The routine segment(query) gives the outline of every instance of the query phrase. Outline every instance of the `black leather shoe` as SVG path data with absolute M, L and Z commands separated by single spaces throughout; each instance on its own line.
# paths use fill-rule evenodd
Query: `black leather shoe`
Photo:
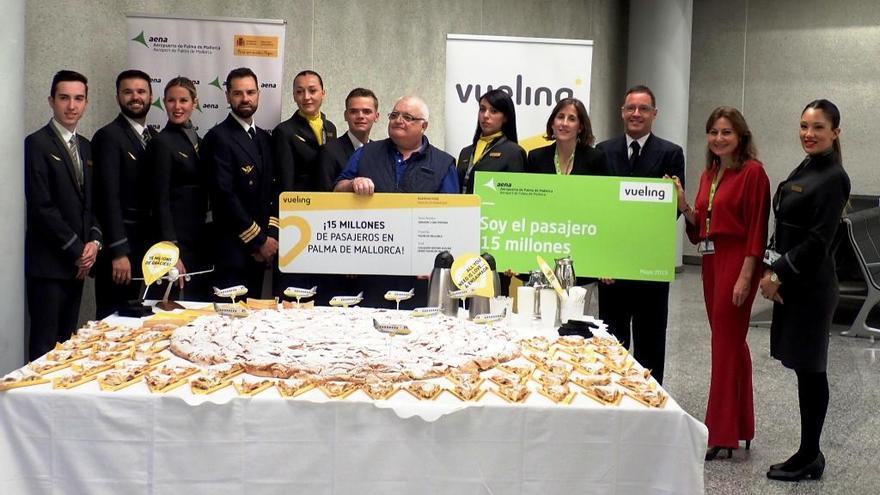
M 786 466 L 784 462 L 779 468 L 775 469 L 771 468 L 767 473 L 767 477 L 770 479 L 785 481 L 799 481 L 806 478 L 817 480 L 821 479 L 825 466 L 825 460 L 824 455 L 820 452 L 814 460 L 805 465 L 800 467 L 794 466 Z
M 732 458 L 732 454 L 733 448 L 713 446 L 707 449 L 705 456 L 705 461 L 710 461 L 715 460 L 722 451 L 726 451 L 728 459 Z

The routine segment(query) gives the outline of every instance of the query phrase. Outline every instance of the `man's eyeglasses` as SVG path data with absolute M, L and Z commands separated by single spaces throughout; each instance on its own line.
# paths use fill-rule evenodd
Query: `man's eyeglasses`
M 390 121 L 398 120 L 398 118 L 402 119 L 405 123 L 409 124 L 418 121 L 422 121 L 426 119 L 414 116 L 410 114 L 393 111 L 387 115 Z
M 623 107 L 623 111 L 628 114 L 633 114 L 637 110 L 642 114 L 651 112 L 655 108 L 648 105 L 627 105 Z

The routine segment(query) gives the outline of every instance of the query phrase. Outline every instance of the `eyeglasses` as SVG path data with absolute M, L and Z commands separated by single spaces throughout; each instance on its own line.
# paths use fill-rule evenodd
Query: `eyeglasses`
M 409 124 L 418 121 L 424 121 L 424 118 L 414 116 L 410 114 L 394 111 L 388 114 L 389 121 L 393 121 L 398 119 L 398 118 L 402 119 L 405 123 Z
M 628 114 L 632 114 L 637 110 L 641 113 L 648 113 L 655 109 L 653 106 L 645 105 L 627 105 L 623 107 L 623 111 Z

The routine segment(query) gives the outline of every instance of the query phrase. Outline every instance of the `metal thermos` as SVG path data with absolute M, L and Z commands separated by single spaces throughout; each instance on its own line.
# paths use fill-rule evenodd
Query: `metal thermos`
M 443 251 L 435 257 L 434 267 L 430 275 L 428 293 L 428 307 L 440 307 L 443 314 L 455 317 L 458 311 L 458 302 L 449 296 L 449 291 L 455 288 L 452 280 L 451 269 L 454 258 L 448 251 Z
M 534 319 L 540 319 L 541 312 L 540 291 L 542 289 L 549 286 L 548 282 L 542 271 L 539 269 L 530 271 L 529 281 L 524 285 L 535 288 L 535 295 L 532 315 Z
M 570 256 L 556 259 L 555 264 L 554 273 L 562 288 L 566 291 L 577 284 L 576 277 L 572 260 Z
M 469 316 L 471 320 L 477 315 L 491 313 L 490 298 L 482 296 L 475 296 L 469 299 Z M 494 293 L 496 296 L 500 294 L 500 278 L 496 270 L 496 263 L 494 257 L 488 253 L 483 253 L 481 256 L 487 263 L 489 265 L 491 277 L 494 289 Z

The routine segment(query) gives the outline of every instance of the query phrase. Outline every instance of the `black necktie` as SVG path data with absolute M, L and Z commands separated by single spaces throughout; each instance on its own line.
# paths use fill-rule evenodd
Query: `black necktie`
M 147 144 L 151 138 L 148 128 L 144 128 L 143 132 L 142 133 L 142 141 L 145 148 Z
M 632 173 L 635 169 L 636 162 L 639 156 L 640 152 L 640 146 L 638 142 L 634 140 L 630 145 L 632 152 L 629 158 L 630 173 Z
M 255 139 L 255 135 L 256 135 L 254 127 L 250 127 L 247 131 L 248 134 L 252 140 Z

